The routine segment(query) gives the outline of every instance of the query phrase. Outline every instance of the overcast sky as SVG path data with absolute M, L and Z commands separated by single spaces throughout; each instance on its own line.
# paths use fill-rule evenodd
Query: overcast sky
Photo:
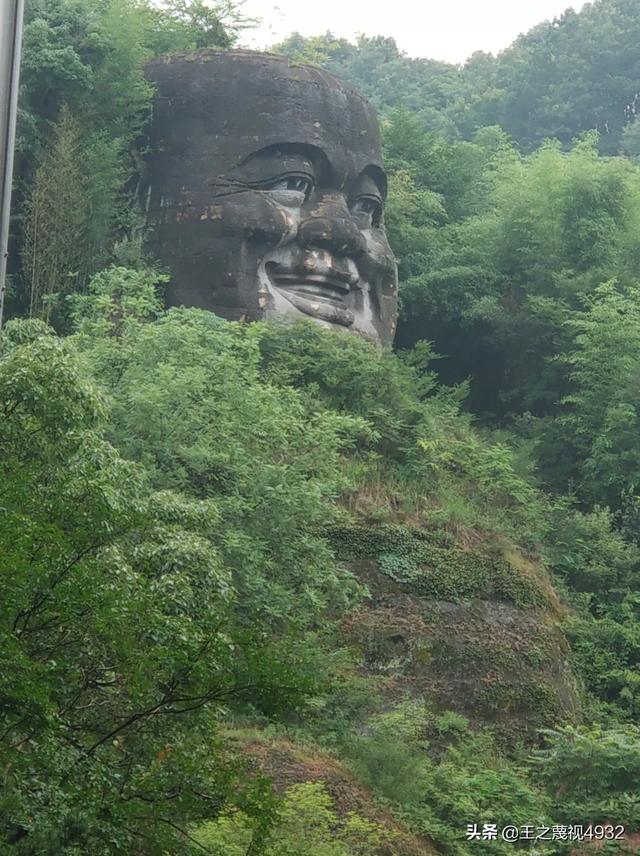
M 476 50 L 496 53 L 507 46 L 521 33 L 544 20 L 559 16 L 569 6 L 577 11 L 585 4 L 580 0 L 462 0 L 343 0 L 275 0 L 275 7 L 265 0 L 245 0 L 244 13 L 263 19 L 263 25 L 251 36 L 245 36 L 244 44 L 263 49 L 296 30 L 306 36 L 322 34 L 329 30 L 335 35 L 352 39 L 360 32 L 370 36 L 381 35 L 394 37 L 399 47 L 410 55 L 461 63 Z

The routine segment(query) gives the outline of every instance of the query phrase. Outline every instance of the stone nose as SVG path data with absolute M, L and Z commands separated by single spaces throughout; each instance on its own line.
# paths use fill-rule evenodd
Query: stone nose
M 366 246 L 364 238 L 357 224 L 354 220 L 343 198 L 330 196 L 323 198 L 318 205 L 299 225 L 297 239 L 302 246 L 327 250 L 336 255 L 351 256 L 362 252 Z

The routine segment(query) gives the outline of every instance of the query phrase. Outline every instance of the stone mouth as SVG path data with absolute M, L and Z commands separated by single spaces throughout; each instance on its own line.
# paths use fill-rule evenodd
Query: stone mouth
M 304 314 L 323 321 L 348 327 L 354 323 L 355 316 L 346 303 L 352 287 L 348 277 L 303 271 L 288 270 L 275 263 L 267 263 L 266 269 L 272 286 L 297 309 Z

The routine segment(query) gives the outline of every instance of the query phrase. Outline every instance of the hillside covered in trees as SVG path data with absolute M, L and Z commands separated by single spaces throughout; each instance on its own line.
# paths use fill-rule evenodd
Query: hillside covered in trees
M 403 56 L 391 38 L 292 37 L 273 49 L 326 68 L 365 91 L 380 111 L 390 183 L 385 218 L 400 273 L 401 318 L 393 352 L 309 324 L 235 323 L 201 310 L 163 307 L 166 274 L 145 252 L 138 188 L 153 92 L 142 71 L 150 56 L 237 45 L 248 24 L 236 6 L 192 0 L 27 0 L 10 266 L 10 316 L 0 335 L 0 850 L 9 854 L 217 854 L 221 856 L 374 856 L 635 853 L 640 835 L 640 133 L 635 119 L 640 86 L 640 2 L 598 0 L 524 35 L 497 57 L 476 53 L 461 67 Z M 466 833 L 474 822 L 549 831 L 537 840 L 471 840 Z
M 440 132 L 450 138 L 470 139 L 479 128 L 498 124 L 527 153 L 548 139 L 556 139 L 567 145 L 582 132 L 595 129 L 600 135 L 600 150 L 611 155 L 631 148 L 639 130 L 634 126 L 640 88 L 640 62 L 637 55 L 638 31 L 638 12 L 636 0 L 587 3 L 579 14 L 570 8 L 556 20 L 543 22 L 497 56 L 477 51 L 461 66 L 402 55 L 392 38 L 361 36 L 356 45 L 334 37 L 330 33 L 306 40 L 295 33 L 278 48 L 299 59 L 319 63 L 364 91 L 381 111 L 402 107 L 418 115 L 424 130 Z

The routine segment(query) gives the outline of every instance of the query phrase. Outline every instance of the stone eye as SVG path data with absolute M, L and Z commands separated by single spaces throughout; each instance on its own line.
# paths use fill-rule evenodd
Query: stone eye
M 369 227 L 378 227 L 381 222 L 383 210 L 383 206 L 381 200 L 372 196 L 359 196 L 352 205 L 352 212 L 356 214 L 361 214 L 366 221 Z
M 272 191 L 286 191 L 299 193 L 304 195 L 305 202 L 309 197 L 314 185 L 313 180 L 309 176 L 297 174 L 289 174 L 281 177 L 271 183 L 268 189 Z

